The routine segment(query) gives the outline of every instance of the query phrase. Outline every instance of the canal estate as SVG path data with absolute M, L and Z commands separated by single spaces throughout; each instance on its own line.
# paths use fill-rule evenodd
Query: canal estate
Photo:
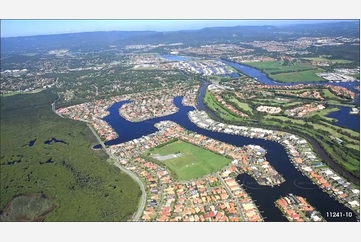
M 359 214 L 359 189 L 332 171 L 319 160 L 315 160 L 312 150 L 307 141 L 296 136 L 282 132 L 223 124 L 218 122 L 217 115 L 203 103 L 209 83 L 205 83 L 200 89 L 197 97 L 195 88 L 175 88 L 173 96 L 166 96 L 172 92 L 151 94 L 157 99 L 151 100 L 143 95 L 128 95 L 121 97 L 114 97 L 108 101 L 98 101 L 97 105 L 90 103 L 58 110 L 66 116 L 94 124 L 99 123 L 97 130 L 105 124 L 110 126 L 99 135 L 103 136 L 106 146 L 117 160 L 115 162 L 138 175 L 147 188 L 147 203 L 141 220 L 146 221 L 287 221 L 281 210 L 274 205 L 276 201 L 288 194 L 296 194 L 309 202 L 325 221 L 357 221 Z M 179 139 L 227 157 L 229 161 L 217 168 L 211 168 L 212 172 L 198 173 L 189 180 L 179 180 L 181 169 L 186 178 L 195 171 L 197 165 L 207 167 L 198 162 L 195 167 L 193 162 L 180 167 L 182 154 L 190 148 L 180 148 L 176 151 L 167 148 L 168 153 L 151 155 L 157 147 L 170 146 Z M 222 61 L 237 69 L 241 69 L 245 73 L 268 85 L 287 85 L 277 83 L 255 68 L 227 61 Z M 327 216 L 332 210 L 353 215 L 345 217 L 333 217 Z M 340 85 L 347 90 L 356 85 L 356 83 Z M 252 147 L 259 147 L 254 154 L 246 150 Z M 203 185 L 212 182 L 208 179 L 215 179 L 215 186 Z M 99 118 L 87 120 L 98 113 L 100 114 Z M 339 123 L 346 119 L 336 115 Z M 188 203 L 183 199 L 192 197 L 192 202 Z M 244 151 L 243 155 L 238 155 L 239 148 Z M 359 93 L 354 101 L 359 104 Z M 139 114 L 143 115 L 140 120 L 135 120 Z M 220 194 L 215 190 L 212 197 L 212 189 L 219 189 Z M 158 100 L 168 100 L 160 105 Z M 125 105 L 133 108 L 126 111 Z M 228 178 L 238 183 L 229 183 Z M 255 205 L 247 205 L 252 200 Z M 224 147 L 215 150 L 211 147 Z M 194 156 L 190 160 L 199 160 Z M 296 217 L 296 213 L 287 216 Z M 320 170 L 317 166 L 326 167 Z M 101 148 L 100 144 L 93 148 Z M 297 137 L 292 142 L 292 136 Z M 92 109 L 97 106 L 98 111 Z M 334 188 L 335 183 L 338 188 Z
M 198 127 L 194 122 L 190 121 L 188 114 L 197 109 L 182 104 L 182 96 L 174 98 L 174 104 L 177 108 L 178 112 L 168 115 L 137 122 L 131 122 L 118 115 L 122 105 L 131 102 L 127 100 L 115 103 L 108 108 L 108 115 L 103 118 L 119 136 L 115 139 L 107 141 L 105 145 L 110 146 L 110 150 L 114 149 L 119 145 L 128 143 L 130 148 L 128 149 L 131 153 L 138 147 L 143 147 L 143 151 L 152 148 L 147 142 L 142 146 L 142 140 L 151 140 L 152 134 L 158 132 L 157 124 L 169 120 L 196 134 L 239 147 L 244 147 L 248 145 L 258 145 L 267 151 L 265 158 L 275 170 L 285 181 L 275 186 L 267 186 L 259 184 L 253 177 L 237 168 L 230 168 L 229 174 L 224 174 L 228 166 L 215 175 L 226 178 L 232 173 L 231 177 L 238 182 L 237 186 L 241 191 L 240 199 L 250 197 L 257 206 L 255 213 L 265 221 L 287 221 L 286 217 L 282 216 L 282 212 L 274 205 L 275 201 L 287 194 L 292 193 L 305 198 L 318 210 L 327 221 L 356 221 L 357 217 L 356 213 L 352 212 L 353 216 L 345 217 L 327 217 L 327 212 L 334 211 L 351 212 L 350 208 L 336 200 L 335 196 L 329 195 L 324 187 L 323 189 L 312 180 L 303 174 L 291 161 L 285 149 L 280 143 L 256 137 L 248 137 L 224 133 L 224 129 L 213 131 Z M 205 204 L 201 205 L 202 196 L 196 199 L 198 205 L 180 203 L 188 192 L 196 190 L 198 195 L 202 189 L 192 183 L 207 183 L 208 176 L 198 178 L 190 183 L 180 183 L 183 188 L 176 188 L 178 183 L 173 184 L 172 179 L 165 168 L 156 171 L 155 176 L 151 176 L 149 168 L 135 165 L 126 155 L 119 162 L 139 175 L 147 174 L 144 182 L 148 182 L 151 195 L 148 205 L 144 213 L 144 220 L 156 218 L 160 221 L 202 221 L 203 217 L 206 221 L 235 221 L 234 212 L 221 212 L 216 220 L 211 220 L 216 218 L 217 211 L 223 211 L 221 207 L 227 208 L 230 201 L 236 209 L 237 206 L 241 221 L 253 221 L 255 214 L 244 219 L 244 211 L 240 202 L 239 198 L 231 200 L 219 200 L 215 197 L 205 195 Z M 175 217 L 171 218 L 175 208 L 184 205 L 187 211 L 183 214 L 178 210 Z M 168 188 L 174 191 L 180 190 L 178 195 L 173 195 L 166 192 Z M 203 98 L 198 97 L 198 110 L 202 103 Z M 158 166 L 148 160 L 142 163 L 154 166 Z M 199 212 L 188 212 L 192 209 L 199 208 Z M 154 143 L 154 147 L 163 143 L 161 141 Z M 234 191 L 230 191 L 227 196 L 232 197 Z M 204 95 L 205 84 L 200 95 Z M 354 193 L 355 200 L 360 194 Z M 165 215 L 156 217 L 157 213 Z M 157 173 L 161 172 L 157 179 Z M 346 186 L 351 185 L 347 182 Z M 100 148 L 99 144 L 96 148 Z

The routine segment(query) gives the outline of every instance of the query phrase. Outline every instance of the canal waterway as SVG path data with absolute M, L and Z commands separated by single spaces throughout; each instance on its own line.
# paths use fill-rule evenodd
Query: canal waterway
M 238 146 L 242 146 L 250 144 L 260 145 L 267 150 L 266 158 L 271 164 L 287 181 L 278 186 L 273 187 L 259 186 L 254 179 L 245 173 L 237 177 L 238 182 L 242 185 L 255 201 L 256 204 L 263 213 L 266 221 L 278 222 L 287 221 L 279 209 L 275 207 L 274 203 L 277 199 L 290 193 L 304 197 L 329 221 L 356 221 L 356 217 L 355 213 L 351 218 L 326 218 L 326 213 L 332 211 L 352 212 L 351 210 L 331 197 L 317 186 L 311 182 L 311 180 L 296 169 L 290 160 L 283 146 L 277 142 L 222 133 L 210 131 L 200 128 L 190 121 L 187 115 L 189 111 L 195 110 L 191 107 L 182 105 L 182 97 L 175 97 L 174 104 L 180 109 L 177 113 L 163 117 L 156 118 L 141 122 L 129 122 L 119 115 L 119 107 L 131 101 L 124 101 L 113 104 L 108 110 L 110 114 L 102 119 L 108 122 L 119 135 L 118 138 L 105 143 L 107 145 L 113 145 L 129 141 L 156 132 L 158 129 L 154 127 L 155 123 L 165 120 L 173 121 L 188 130 L 228 143 Z M 201 98 L 204 94 L 205 87 L 200 91 L 200 98 L 197 109 L 204 106 Z M 94 148 L 100 148 L 99 144 Z
M 246 174 L 237 175 L 237 180 L 250 195 L 265 217 L 265 221 L 278 222 L 287 221 L 279 209 L 275 207 L 274 203 L 277 199 L 290 193 L 303 197 L 323 215 L 327 221 L 331 222 L 336 221 L 357 221 L 356 214 L 322 190 L 296 168 L 290 160 L 283 146 L 277 142 L 210 131 L 200 128 L 190 121 L 187 114 L 195 108 L 182 105 L 182 97 L 175 97 L 174 104 L 180 109 L 177 113 L 163 117 L 148 120 L 141 122 L 129 122 L 119 115 L 119 110 L 121 106 L 131 101 L 124 101 L 113 104 L 108 110 L 110 114 L 103 118 L 118 134 L 118 138 L 104 143 L 107 145 L 113 145 L 125 142 L 145 136 L 158 131 L 154 124 L 165 120 L 173 121 L 186 129 L 206 136 L 221 141 L 238 146 L 242 146 L 250 144 L 260 145 L 267 150 L 266 158 L 275 169 L 287 180 L 279 186 L 271 187 L 259 185 L 252 177 Z M 265 84 L 272 85 L 297 85 L 292 83 L 285 84 L 276 82 L 257 69 L 237 63 L 221 60 L 225 63 Z M 207 84 L 201 87 L 197 105 L 197 110 L 206 110 L 213 118 L 217 117 L 214 113 L 207 109 L 203 102 L 203 98 Z M 350 124 L 345 125 L 344 120 L 349 117 L 349 108 L 343 108 L 339 112 L 344 110 L 342 114 L 333 113 L 334 117 L 339 120 L 339 124 L 350 128 Z M 329 212 L 337 212 L 352 212 L 353 217 L 330 218 L 325 215 Z M 344 83 L 340 83 L 318 82 L 321 84 L 330 83 L 328 84 L 343 86 L 359 94 L 353 87 L 360 82 Z M 188 60 L 190 57 L 181 57 L 173 56 L 172 60 Z M 349 122 L 353 125 L 358 121 L 358 127 L 360 122 L 355 117 L 355 120 Z M 359 96 L 354 103 L 359 104 Z M 102 148 L 98 145 L 93 148 Z
M 226 60 L 221 59 L 217 59 L 243 73 L 258 80 L 259 82 L 267 85 L 271 85 L 290 86 L 301 84 L 319 84 L 323 85 L 327 84 L 344 87 L 356 93 L 357 97 L 354 102 L 354 104 L 360 105 L 360 90 L 353 88 L 361 83 L 359 81 L 349 82 L 338 82 L 340 83 L 326 81 L 320 82 L 308 82 L 286 83 L 281 83 L 269 78 L 267 74 L 256 68 L 243 64 Z M 340 107 L 340 111 L 334 112 L 327 115 L 328 117 L 335 118 L 339 120 L 333 124 L 335 125 L 347 128 L 356 131 L 360 132 L 360 117 L 356 115 L 349 114 L 350 110 L 350 107 L 346 107 L 342 106 L 344 107 Z M 174 61 L 185 61 L 197 59 L 197 58 L 187 56 L 165 55 L 161 55 L 161 57 Z M 233 77 L 237 77 L 234 74 Z
M 255 68 L 242 64 L 225 60 L 221 60 L 222 62 L 251 77 L 256 78 L 260 82 L 267 85 L 292 86 L 300 84 L 319 84 L 323 85 L 328 84 L 336 86 L 341 86 L 346 88 L 356 93 L 357 97 L 354 102 L 354 104 L 360 104 L 360 90 L 353 88 L 361 83 L 357 81 L 351 82 L 338 82 L 340 83 L 333 82 L 308 82 L 286 83 L 279 83 L 274 80 L 270 79 L 265 73 Z M 350 111 L 350 107 L 341 107 L 341 110 L 337 112 L 331 113 L 327 116 L 332 118 L 336 118 L 338 121 L 334 123 L 335 125 L 351 129 L 360 132 L 360 117 L 356 115 L 349 114 Z

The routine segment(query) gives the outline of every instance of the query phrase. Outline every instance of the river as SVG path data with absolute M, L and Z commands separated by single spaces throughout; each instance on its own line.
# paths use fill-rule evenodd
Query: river
M 269 85 L 276 85 L 285 86 L 289 85 L 290 86 L 300 84 L 329 84 L 337 86 L 342 86 L 356 93 L 357 97 L 354 102 L 354 104 L 360 104 L 360 90 L 353 88 L 361 83 L 357 81 L 351 82 L 341 82 L 337 83 L 333 82 L 309 82 L 287 83 L 279 83 L 269 78 L 266 74 L 259 70 L 255 68 L 242 64 L 225 60 L 221 60 L 222 62 L 251 77 L 256 78 L 260 82 Z M 333 124 L 353 130 L 360 132 L 360 117 L 356 115 L 349 114 L 350 108 L 348 107 L 341 107 L 341 110 L 327 115 L 329 117 L 336 118 L 338 121 Z
M 230 61 L 220 59 L 216 59 L 251 77 L 255 78 L 261 83 L 269 85 L 278 85 L 282 86 L 302 84 L 329 84 L 337 86 L 342 86 L 356 93 L 357 97 L 354 102 L 354 104 L 360 104 L 360 90 L 353 88 L 361 83 L 359 81 L 349 82 L 338 82 L 340 83 L 326 81 L 322 82 L 308 82 L 286 83 L 280 83 L 270 78 L 263 72 L 253 67 L 246 65 Z M 360 117 L 356 115 L 349 114 L 350 110 L 350 107 L 341 106 L 339 111 L 328 114 L 327 116 L 339 120 L 333 124 L 335 125 L 347 128 L 359 132 L 360 130 Z M 160 55 L 164 58 L 173 61 L 182 61 L 195 60 L 200 58 L 184 56 L 168 55 Z M 232 77 L 236 77 L 234 74 Z

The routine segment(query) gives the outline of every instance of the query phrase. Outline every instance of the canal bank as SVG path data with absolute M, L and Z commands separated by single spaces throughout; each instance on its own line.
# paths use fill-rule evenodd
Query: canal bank
M 339 211 L 350 212 L 351 210 L 331 197 L 316 185 L 312 184 L 311 180 L 296 169 L 290 160 L 283 146 L 277 142 L 222 133 L 214 132 L 200 128 L 190 121 L 187 114 L 195 108 L 182 105 L 182 97 L 176 97 L 174 100 L 175 105 L 179 108 L 178 112 L 174 114 L 141 122 L 135 123 L 130 122 L 124 119 L 120 116 L 118 111 L 121 106 L 130 101 L 125 101 L 113 104 L 108 110 L 110 114 L 104 118 L 120 136 L 116 139 L 105 143 L 105 145 L 113 145 L 129 141 L 153 133 L 158 130 L 153 124 L 166 120 L 169 120 L 179 124 L 184 128 L 211 138 L 225 142 L 233 145 L 240 146 L 251 144 L 259 145 L 267 150 L 266 158 L 275 169 L 287 180 L 279 186 L 271 187 L 260 186 L 253 178 L 246 174 L 239 175 L 237 178 L 244 188 L 251 196 L 261 211 L 264 211 L 262 216 L 266 217 L 265 221 L 288 221 L 274 205 L 274 203 L 279 197 L 289 193 L 297 194 L 304 197 L 318 208 L 324 217 L 328 211 Z M 356 213 L 354 216 L 349 218 L 328 218 L 327 221 L 356 221 Z M 307 190 L 294 184 L 296 180 L 296 184 L 300 183 L 311 183 Z
M 361 84 L 357 81 L 351 82 L 339 82 L 339 83 L 324 81 L 326 82 L 308 82 L 286 83 L 280 83 L 273 80 L 269 78 L 267 74 L 256 68 L 247 65 L 234 62 L 226 60 L 221 60 L 226 64 L 247 75 L 247 76 L 252 77 L 256 79 L 260 82 L 267 85 L 290 86 L 301 84 L 318 84 L 322 85 L 329 84 L 335 86 L 341 86 L 346 88 L 356 93 L 357 97 L 354 102 L 354 104 L 359 105 L 360 103 L 360 91 L 354 88 L 356 86 Z M 346 110 L 350 109 L 346 107 L 342 107 L 340 111 L 333 113 L 329 113 L 328 117 L 336 118 L 339 121 L 334 124 L 353 130 L 358 131 L 360 130 L 360 117 L 356 118 L 354 115 L 350 115 Z
M 230 60 L 214 58 L 230 66 L 236 70 L 244 74 L 249 77 L 254 78 L 261 83 L 268 85 L 291 86 L 302 84 L 317 84 L 324 85 L 328 84 L 336 86 L 341 86 L 346 88 L 356 93 L 357 97 L 354 102 L 354 104 L 359 105 L 360 103 L 360 91 L 354 88 L 358 85 L 360 85 L 360 81 L 348 82 L 340 82 L 338 83 L 326 81 L 316 82 L 308 82 L 286 83 L 277 82 L 272 79 L 265 73 L 258 69 L 245 64 L 238 63 Z M 349 109 L 343 106 L 340 111 L 326 115 L 329 117 L 335 118 L 339 121 L 333 124 L 360 132 L 360 118 L 356 118 L 355 116 L 348 113 L 345 111 Z M 184 61 L 197 60 L 197 58 L 180 56 L 174 55 L 160 55 L 164 58 L 173 61 Z M 209 114 L 214 118 L 217 118 L 211 113 Z
M 318 156 L 328 165 L 334 170 L 341 175 L 351 182 L 358 185 L 360 184 L 360 179 L 354 176 L 343 168 L 328 155 L 317 141 L 309 135 L 305 134 L 292 130 L 284 130 L 284 131 L 293 133 L 307 140 L 313 147 Z M 198 110 L 201 110 L 206 111 L 209 116 L 215 120 L 225 123 L 228 123 L 222 120 L 211 110 L 205 105 L 203 101 L 206 89 L 209 84 L 205 83 L 200 90 L 198 98 L 198 102 L 200 105 L 198 106 Z M 272 127 L 268 127 L 266 128 L 273 129 Z

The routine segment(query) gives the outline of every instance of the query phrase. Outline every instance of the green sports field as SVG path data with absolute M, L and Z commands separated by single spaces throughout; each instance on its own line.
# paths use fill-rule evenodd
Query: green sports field
M 175 142 L 160 148 L 157 148 L 151 153 L 156 154 L 164 155 L 173 154 L 179 151 L 182 153 L 182 156 L 162 161 L 166 164 L 168 168 L 175 172 L 179 180 L 188 180 L 199 177 L 202 177 L 213 172 L 220 170 L 231 162 L 231 160 L 227 158 L 186 142 L 180 141 Z

